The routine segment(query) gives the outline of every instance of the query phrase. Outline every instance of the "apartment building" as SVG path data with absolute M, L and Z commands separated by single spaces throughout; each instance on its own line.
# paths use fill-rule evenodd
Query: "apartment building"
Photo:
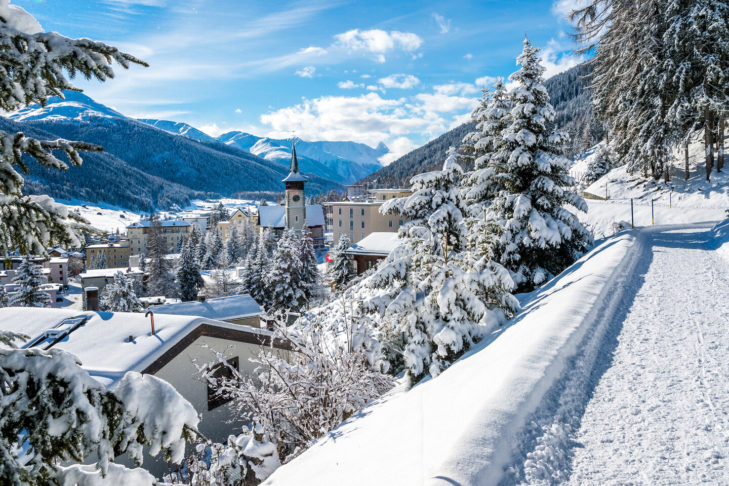
M 111 268 L 126 267 L 129 265 L 130 249 L 130 244 L 129 240 L 123 240 L 119 243 L 97 244 L 85 246 L 86 262 L 86 269 Z
M 223 241 L 227 241 L 234 226 L 240 229 L 246 221 L 255 227 L 257 224 L 257 216 L 253 208 L 249 208 L 241 209 L 239 208 L 231 215 L 227 221 L 221 221 L 217 223 L 217 228 Z
M 357 243 L 373 232 L 397 232 L 405 220 L 397 214 L 382 215 L 379 210 L 382 203 L 390 199 L 409 196 L 411 191 L 404 189 L 376 189 L 370 191 L 370 199 L 366 201 L 341 201 L 324 203 L 327 227 L 327 231 L 332 232 L 332 244 L 336 245 L 343 234 L 348 236 L 352 244 Z
M 186 221 L 178 220 L 167 220 L 159 222 L 162 234 L 165 238 L 168 253 L 177 253 L 184 240 L 191 231 L 192 225 Z M 147 239 L 150 232 L 151 224 L 150 220 L 145 220 L 133 224 L 127 227 L 130 250 L 131 255 L 147 254 Z

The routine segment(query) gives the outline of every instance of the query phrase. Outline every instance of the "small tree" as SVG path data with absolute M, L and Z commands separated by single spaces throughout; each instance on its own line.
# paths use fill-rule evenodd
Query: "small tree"
M 228 238 L 225 244 L 225 251 L 227 260 L 230 264 L 234 264 L 239 261 L 240 253 L 240 239 L 238 231 L 236 226 L 232 225 L 230 229 L 230 233 Z
M 180 298 L 184 301 L 192 301 L 197 300 L 198 290 L 204 286 L 204 282 L 200 273 L 198 265 L 195 258 L 195 241 L 190 237 L 183 247 L 180 257 L 178 269 L 176 275 Z
M 298 310 L 306 303 L 306 283 L 301 280 L 301 262 L 299 258 L 299 252 L 295 241 L 296 235 L 295 230 L 287 228 L 279 240 L 277 247 L 273 255 L 271 267 L 266 276 L 265 284 L 270 300 L 270 305 L 272 309 L 277 311 Z
M 48 293 L 39 288 L 48 280 L 43 275 L 41 266 L 35 264 L 26 257 L 18 268 L 17 273 L 12 281 L 19 286 L 18 291 L 10 297 L 9 303 L 11 306 L 32 307 L 47 307 L 50 303 L 50 297 Z
M 350 239 L 343 233 L 339 239 L 332 253 L 332 262 L 328 270 L 328 277 L 333 286 L 336 291 L 340 292 L 347 288 L 356 275 L 354 267 L 353 257 L 345 252 L 350 246 Z
M 139 312 L 143 310 L 143 306 L 137 297 L 134 287 L 135 283 L 133 278 L 126 275 L 119 270 L 114 276 L 114 281 L 104 287 L 100 301 L 100 309 L 105 311 L 120 312 Z
M 168 250 L 166 241 L 161 223 L 157 214 L 152 214 L 150 218 L 150 225 L 147 240 L 147 250 L 149 261 L 147 272 L 150 274 L 147 282 L 147 291 L 149 295 L 160 296 L 169 296 L 174 295 L 175 291 L 174 286 L 174 278 L 170 261 L 167 257 Z
M 207 269 L 213 269 L 219 267 L 221 260 L 220 258 L 224 251 L 224 245 L 219 232 L 215 229 L 210 230 L 206 236 L 206 245 L 207 251 L 204 257 L 201 267 Z
M 305 221 L 298 240 L 298 259 L 300 263 L 298 280 L 304 293 L 305 305 L 308 305 L 314 297 L 320 294 L 320 275 L 318 270 L 314 247 L 313 238 L 306 222 Z
M 595 154 L 590 162 L 588 163 L 584 179 L 587 184 L 591 184 L 601 178 L 616 166 L 615 156 L 607 143 L 603 143 L 598 146 Z

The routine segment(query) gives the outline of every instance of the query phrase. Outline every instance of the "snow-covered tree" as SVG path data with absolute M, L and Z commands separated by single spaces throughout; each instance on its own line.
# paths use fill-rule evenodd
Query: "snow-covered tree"
M 266 236 L 262 233 L 258 241 L 256 254 L 252 256 L 248 283 L 249 293 L 253 299 L 265 309 L 269 308 L 271 297 L 267 283 L 267 277 L 271 264 L 266 249 Z
M 9 298 L 7 292 L 5 292 L 4 286 L 0 284 L 0 308 L 9 306 Z
M 5 484 L 39 485 L 54 484 L 128 484 L 151 486 L 156 483 L 155 478 L 142 469 L 130 469 L 114 463 L 115 457 L 126 452 L 137 465 L 142 465 L 143 447 L 147 446 L 150 454 L 157 455 L 161 452 L 170 462 L 180 463 L 184 456 L 185 441 L 194 439 L 199 418 L 195 409 L 169 384 L 153 376 L 130 372 L 109 388 L 89 376 L 74 356 L 58 349 L 44 351 L 37 348 L 25 349 L 0 348 L 0 385 L 4 399 L 0 401 L 0 453 L 3 458 L 0 468 L 0 483 Z M 141 403 L 164 403 L 164 406 L 140 406 Z M 77 464 L 91 459 L 97 462 L 85 465 Z
M 254 361 L 258 366 L 255 377 L 245 376 L 227 364 L 223 355 L 218 354 L 218 363 L 229 368 L 231 378 L 214 379 L 210 374 L 205 375 L 218 389 L 218 393 L 233 399 L 233 408 L 239 416 L 255 424 L 260 434 L 257 440 L 274 444 L 282 462 L 290 460 L 354 413 L 392 387 L 393 379 L 369 367 L 365 354 L 348 343 L 334 340 L 321 320 L 315 319 L 290 330 L 283 321 L 276 323 L 274 337 L 289 342 L 294 352 L 286 358 L 274 349 L 263 349 Z
M 34 263 L 29 259 L 25 258 L 17 269 L 17 273 L 11 281 L 19 286 L 17 292 L 11 296 L 9 303 L 11 306 L 32 307 L 47 307 L 50 303 L 50 297 L 48 293 L 39 288 L 48 281 L 43 274 L 41 266 Z
M 307 301 L 306 290 L 307 284 L 301 280 L 301 269 L 302 263 L 299 257 L 299 251 L 296 231 L 292 229 L 286 229 L 279 240 L 277 247 L 272 256 L 270 268 L 266 276 L 265 284 L 270 300 L 270 306 L 274 311 L 300 310 Z
M 205 265 L 206 263 L 205 258 L 208 252 L 207 248 L 206 239 L 206 235 L 201 235 L 201 237 L 195 251 L 195 255 L 197 263 L 200 268 L 206 268 Z
M 230 264 L 234 264 L 239 261 L 240 255 L 240 239 L 238 230 L 236 226 L 232 225 L 230 229 L 230 234 L 225 244 L 225 251 L 227 260 Z
M 298 236 L 297 248 L 299 263 L 300 261 L 298 280 L 304 293 L 305 302 L 308 305 L 314 297 L 320 293 L 320 275 L 317 266 L 313 240 L 311 233 L 305 220 L 302 230 Z
M 180 298 L 184 301 L 192 301 L 197 300 L 198 290 L 204 286 L 204 282 L 201 275 L 195 256 L 196 245 L 193 238 L 189 238 L 183 247 L 181 252 L 179 264 L 176 275 Z
M 596 181 L 613 169 L 616 165 L 615 157 L 610 147 L 607 143 L 601 143 L 597 148 L 595 153 L 587 166 L 584 181 L 589 184 L 590 184 Z
M 393 346 L 400 346 L 404 364 L 410 376 L 416 380 L 428 373 L 435 377 L 485 334 L 495 328 L 518 309 L 518 303 L 510 293 L 513 283 L 507 271 L 497 263 L 475 258 L 468 250 L 467 228 L 463 221 L 466 207 L 461 195 L 460 183 L 463 176 L 455 151 L 451 150 L 441 170 L 415 176 L 411 180 L 413 194 L 409 197 L 391 200 L 382 205 L 381 212 L 397 212 L 410 220 L 399 231 L 402 242 L 364 283 L 375 292 L 364 301 L 364 307 L 380 315 Z M 398 363 L 392 362 L 396 372 Z
M 328 270 L 328 277 L 333 286 L 336 291 L 340 292 L 347 288 L 356 275 L 354 267 L 353 257 L 345 252 L 350 246 L 350 239 L 344 234 L 342 234 L 332 252 L 332 262 Z
M 224 245 L 220 234 L 216 227 L 206 233 L 206 245 L 207 251 L 203 260 L 202 268 L 209 269 L 218 268 L 221 260 L 220 259 L 221 255 L 224 251 Z
M 147 291 L 149 295 L 160 296 L 171 296 L 175 294 L 174 279 L 171 262 L 166 256 L 168 252 L 167 243 L 163 232 L 163 228 L 157 214 L 152 214 L 150 218 L 150 224 L 147 239 L 147 253 L 149 260 L 146 271 L 150 274 L 147 283 Z
M 106 252 L 102 251 L 96 259 L 94 263 L 93 264 L 93 268 L 99 269 L 103 269 L 107 268 Z
M 503 229 L 498 239 L 496 250 L 500 263 L 509 269 L 519 291 L 527 291 L 543 283 L 573 262 L 591 244 L 592 238 L 589 232 L 566 206 L 570 205 L 580 211 L 587 211 L 584 199 L 568 188 L 574 184 L 568 173 L 569 162 L 562 154 L 567 135 L 553 128 L 554 112 L 543 84 L 543 69 L 537 56 L 538 50 L 525 38 L 523 53 L 516 59 L 521 68 L 509 78 L 515 83 L 511 96 L 513 104 L 509 117 L 509 125 L 503 130 L 503 140 L 496 157 L 504 163 L 492 166 L 503 187 L 490 204 L 486 215 L 492 224 Z
M 100 309 L 104 311 L 121 312 L 139 312 L 143 310 L 143 305 L 139 300 L 134 289 L 135 283 L 133 278 L 126 275 L 119 270 L 114 276 L 114 281 L 105 286 L 100 299 Z
M 76 89 L 67 77 L 67 73 L 105 81 L 114 76 L 111 65 L 114 61 L 126 69 L 132 63 L 147 65 L 141 61 L 111 46 L 88 39 L 71 39 L 58 34 L 45 32 L 34 18 L 20 7 L 11 5 L 5 0 L 0 18 L 0 43 L 4 52 L 0 63 L 0 108 L 8 113 L 35 103 L 44 105 L 51 96 L 63 96 L 63 90 Z M 100 151 L 100 147 L 88 143 L 63 140 L 38 140 L 23 134 L 0 131 L 0 199 L 0 254 L 7 255 L 15 249 L 24 254 L 42 254 L 48 246 L 56 243 L 74 247 L 82 246 L 83 239 L 80 231 L 88 228 L 84 220 L 47 196 L 25 196 L 22 191 L 24 182 L 22 173 L 28 173 L 29 167 L 23 156 L 28 156 L 44 167 L 66 170 L 71 165 L 81 165 L 80 151 Z M 67 156 L 68 162 L 57 156 L 60 152 Z

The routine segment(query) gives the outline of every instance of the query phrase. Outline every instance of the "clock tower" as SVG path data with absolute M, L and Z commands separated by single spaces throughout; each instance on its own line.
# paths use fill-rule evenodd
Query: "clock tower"
M 283 181 L 285 185 L 285 205 L 286 227 L 301 230 L 306 219 L 306 210 L 304 185 L 308 179 L 299 173 L 298 162 L 295 149 L 295 142 L 292 142 L 292 153 L 290 173 Z

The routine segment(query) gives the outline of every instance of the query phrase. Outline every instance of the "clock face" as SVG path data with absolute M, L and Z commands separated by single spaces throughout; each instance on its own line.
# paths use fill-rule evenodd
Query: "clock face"
M 297 194 L 293 196 L 292 199 L 293 202 L 298 202 L 300 200 L 300 196 Z

